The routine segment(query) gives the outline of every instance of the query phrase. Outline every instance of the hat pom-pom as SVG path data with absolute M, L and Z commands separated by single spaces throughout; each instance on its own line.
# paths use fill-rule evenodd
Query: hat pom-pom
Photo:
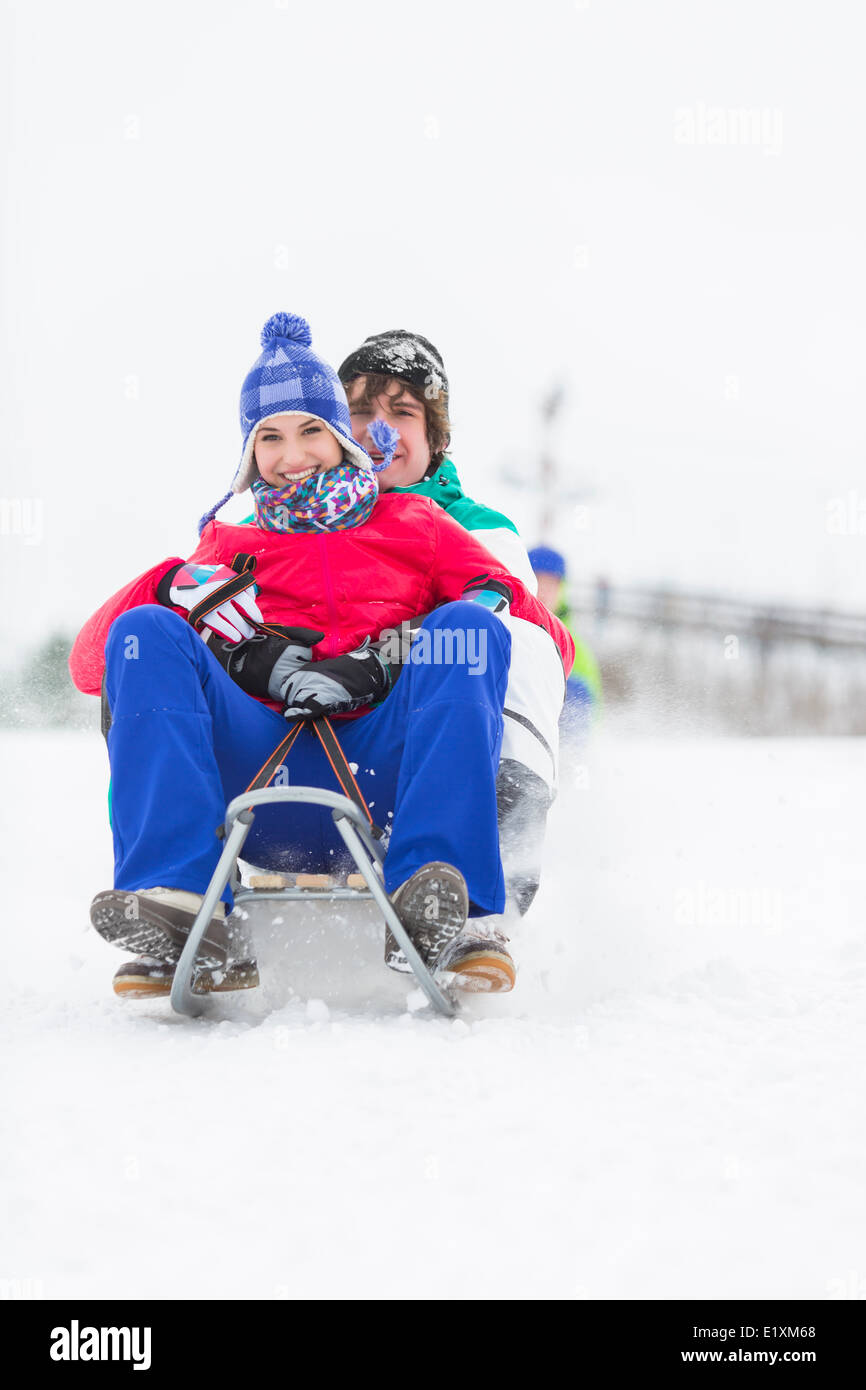
M 373 465 L 374 472 L 378 473 L 383 471 L 389 467 L 393 459 L 393 455 L 400 440 L 399 430 L 388 425 L 386 421 L 376 418 L 368 427 L 368 433 L 377 449 L 383 454 L 383 463 Z
M 264 348 L 277 339 L 286 339 L 300 344 L 306 347 L 312 346 L 312 336 L 310 328 L 306 320 L 302 316 L 284 312 L 279 312 L 271 316 L 265 324 L 261 334 L 261 343 Z

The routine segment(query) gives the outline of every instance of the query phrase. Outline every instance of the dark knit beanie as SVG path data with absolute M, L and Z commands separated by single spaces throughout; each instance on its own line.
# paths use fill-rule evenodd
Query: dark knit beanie
M 448 382 L 441 355 L 432 343 L 421 335 L 402 330 L 391 330 L 368 338 L 344 360 L 338 371 L 339 377 L 344 386 L 360 375 L 381 374 L 405 381 L 434 399 L 441 392 L 448 393 Z

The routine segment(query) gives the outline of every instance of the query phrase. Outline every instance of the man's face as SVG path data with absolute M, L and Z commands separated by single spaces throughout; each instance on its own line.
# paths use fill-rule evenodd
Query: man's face
M 369 404 L 362 403 L 366 378 L 360 377 L 349 383 L 347 390 L 353 434 L 356 441 L 364 447 L 377 464 L 383 458 L 367 434 L 369 424 L 379 417 L 401 434 L 390 467 L 377 474 L 380 491 L 386 492 L 396 487 L 407 487 L 421 481 L 431 461 L 431 451 L 427 439 L 425 410 L 423 404 L 414 397 L 398 379 L 389 379 L 382 393 Z

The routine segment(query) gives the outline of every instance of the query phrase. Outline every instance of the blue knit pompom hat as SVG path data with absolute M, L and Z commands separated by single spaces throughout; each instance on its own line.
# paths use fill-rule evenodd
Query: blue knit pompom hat
M 280 311 L 267 320 L 261 334 L 262 352 L 243 382 L 240 399 L 240 421 L 243 443 L 241 458 L 229 492 L 199 523 L 199 532 L 232 495 L 247 490 L 258 476 L 254 456 L 255 431 L 264 420 L 279 414 L 307 414 L 321 419 L 342 446 L 347 461 L 372 474 L 385 468 L 384 463 L 376 467 L 368 454 L 352 437 L 351 421 L 346 395 L 335 370 L 311 350 L 312 335 L 307 321 L 298 315 Z
M 298 413 L 316 416 L 326 424 L 341 444 L 349 460 L 365 471 L 373 471 L 373 463 L 366 451 L 354 441 L 346 395 L 335 370 L 311 350 L 312 335 L 308 323 L 299 315 L 281 312 L 268 319 L 261 333 L 262 353 L 244 380 L 240 400 L 240 422 L 243 439 L 241 460 L 231 490 L 236 493 L 245 491 L 256 478 L 253 448 L 256 429 L 262 421 L 276 414 Z

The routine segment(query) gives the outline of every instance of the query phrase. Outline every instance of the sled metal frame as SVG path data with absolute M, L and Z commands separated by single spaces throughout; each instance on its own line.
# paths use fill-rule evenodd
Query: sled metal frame
M 207 1011 L 211 995 L 192 992 L 199 945 L 224 889 L 231 878 L 236 906 L 262 901 L 344 901 L 373 899 L 404 953 L 420 987 L 435 1011 L 451 1018 L 459 1010 L 453 992 L 443 987 L 423 962 L 385 892 L 381 874 L 384 855 L 360 810 L 347 797 L 316 787 L 272 787 L 242 794 L 231 801 L 226 809 L 224 847 L 175 970 L 170 997 L 173 1010 L 193 1018 Z M 338 886 L 322 890 L 291 888 L 265 891 L 241 887 L 236 863 L 254 820 L 254 807 L 282 802 L 298 802 L 330 807 L 337 828 L 367 886 L 367 891 Z

